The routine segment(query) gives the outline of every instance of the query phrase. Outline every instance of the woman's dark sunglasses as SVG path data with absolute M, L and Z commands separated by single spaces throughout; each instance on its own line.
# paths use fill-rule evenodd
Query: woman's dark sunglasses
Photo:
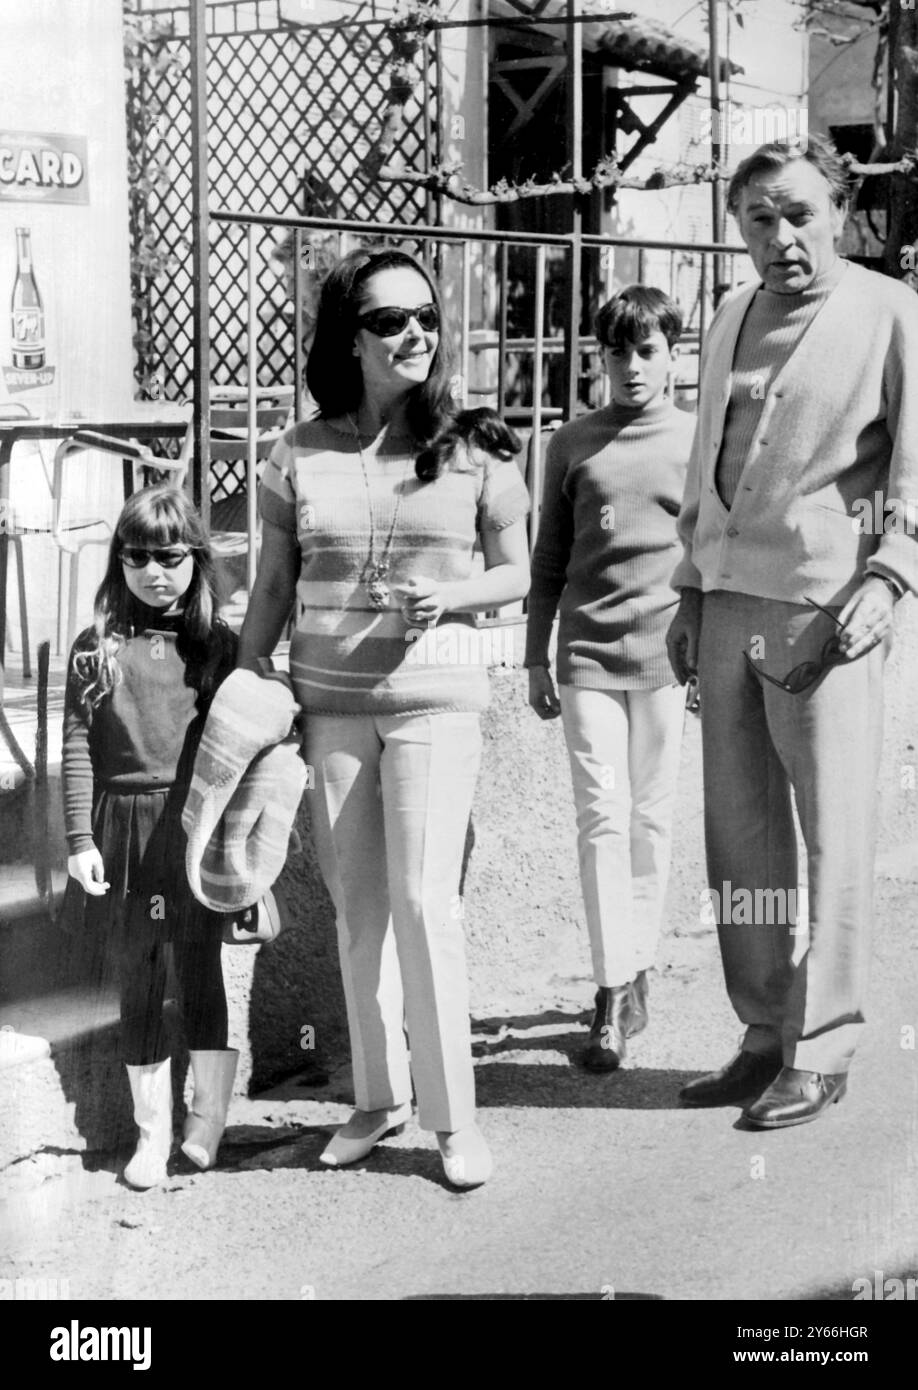
M 744 649 L 743 654 L 750 668 L 760 677 L 788 693 L 796 695 L 802 693 L 811 687 L 828 668 L 846 663 L 849 657 L 838 648 L 838 634 L 836 631 L 825 643 L 818 661 L 805 661 L 794 667 L 782 680 L 769 675 L 758 667 Z M 806 602 L 829 618 L 839 629 L 844 626 L 834 614 L 811 599 L 805 598 Z
M 411 318 L 414 318 L 423 332 L 430 333 L 438 331 L 440 327 L 440 312 L 435 303 L 427 303 L 412 309 L 394 306 L 381 307 L 358 317 L 358 325 L 376 336 L 384 338 L 397 336 L 405 331 Z
M 191 546 L 174 546 L 150 549 L 128 546 L 123 546 L 120 551 L 120 558 L 125 565 L 133 569 L 144 569 L 152 559 L 158 565 L 166 569 L 177 568 L 195 549 Z

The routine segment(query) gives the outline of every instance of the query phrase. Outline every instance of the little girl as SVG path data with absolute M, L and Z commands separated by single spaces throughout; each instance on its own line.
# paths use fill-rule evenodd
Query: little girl
M 113 535 L 106 573 L 96 595 L 94 624 L 78 636 L 69 659 L 63 738 L 63 794 L 68 850 L 68 907 L 81 910 L 86 927 L 113 931 L 120 962 L 122 1043 L 140 1139 L 123 1176 L 130 1185 L 145 1190 L 165 1180 L 172 1135 L 171 1064 L 161 1015 L 169 966 L 178 987 L 194 1079 L 194 1102 L 185 1124 L 183 1152 L 202 1169 L 212 1166 L 223 1129 L 239 1054 L 227 1048 L 227 1010 L 221 963 L 221 918 L 195 902 L 186 883 L 180 815 L 198 741 L 213 693 L 235 662 L 235 635 L 216 615 L 214 562 L 204 525 L 185 494 L 171 487 L 153 487 L 136 493 L 126 502 Z

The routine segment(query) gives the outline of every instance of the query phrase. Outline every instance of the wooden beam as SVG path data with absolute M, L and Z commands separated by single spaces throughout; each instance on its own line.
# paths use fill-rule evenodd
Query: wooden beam
M 650 144 L 654 143 L 657 135 L 662 127 L 674 112 L 695 89 L 695 83 L 682 85 L 671 90 L 671 95 L 664 107 L 649 125 L 645 125 L 622 98 L 626 93 L 620 92 L 618 106 L 621 111 L 626 112 L 634 123 L 631 129 L 639 129 L 640 133 L 633 145 L 618 158 L 619 168 L 623 171 L 629 167 Z
M 560 44 L 555 36 L 540 30 L 526 29 L 513 29 L 510 34 L 505 33 L 500 36 L 500 40 L 512 42 L 513 48 L 526 49 L 545 55 L 563 53 L 563 44 Z
M 505 0 L 523 16 L 536 18 L 542 14 L 551 2 L 551 0 L 531 0 L 531 3 L 527 3 L 526 0 Z M 493 22 L 500 23 L 499 18 L 495 18 Z
M 686 86 L 688 81 L 697 87 L 697 79 L 694 78 L 664 85 L 657 85 L 650 87 L 642 87 L 630 86 L 626 88 L 617 88 L 611 89 L 627 97 L 638 96 L 665 96 Z
M 533 58 L 510 59 L 497 61 L 491 64 L 490 72 L 495 73 L 503 73 L 528 70 L 536 70 L 552 67 L 557 63 L 564 65 L 566 61 L 563 53 L 546 53 Z
M 511 83 L 501 74 L 497 73 L 492 76 L 492 81 L 496 87 L 504 93 L 514 106 L 519 113 L 525 108 L 525 101 L 517 92 Z
M 538 107 L 563 78 L 566 66 L 564 58 L 558 58 L 535 91 L 518 109 L 517 114 L 502 136 L 505 141 L 511 139 L 528 125 L 535 114 Z M 507 91 L 507 86 L 502 82 L 502 89 Z

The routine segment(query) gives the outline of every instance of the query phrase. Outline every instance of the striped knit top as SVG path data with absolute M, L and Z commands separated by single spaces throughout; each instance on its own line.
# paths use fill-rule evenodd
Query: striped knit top
M 537 545 L 533 557 L 525 665 L 547 665 L 552 621 L 560 605 L 557 665 L 558 683 L 586 689 L 654 689 L 673 681 L 664 638 L 678 597 L 669 582 L 680 556 L 676 528 L 694 427 L 694 418 L 665 401 L 642 411 L 614 404 L 581 417 L 562 427 L 552 438 L 546 456 L 546 476 Z
M 825 274 L 817 278 L 804 290 L 795 294 L 782 294 L 761 287 L 752 299 L 742 324 L 734 355 L 729 402 L 715 478 L 718 493 L 727 507 L 731 507 L 737 491 L 741 474 L 760 423 L 764 402 L 775 378 L 847 269 L 847 262 L 838 258 Z
M 291 644 L 290 671 L 298 701 L 307 712 L 353 715 L 482 710 L 489 700 L 486 664 L 471 614 L 444 614 L 433 630 L 413 628 L 404 620 L 393 588 L 411 578 L 451 582 L 467 580 L 483 566 L 475 546 L 482 531 L 502 529 L 524 518 L 530 502 L 517 465 L 474 451 L 464 453 L 434 481 L 422 482 L 415 474 L 416 445 L 409 437 L 384 434 L 379 441 L 340 430 L 328 420 L 316 419 L 291 427 L 274 448 L 260 487 L 259 510 L 264 520 L 296 535 L 302 558 L 297 594 L 301 610 Z M 389 607 L 379 612 L 370 603 L 366 583 L 371 567 L 371 532 L 374 563 L 388 553 Z

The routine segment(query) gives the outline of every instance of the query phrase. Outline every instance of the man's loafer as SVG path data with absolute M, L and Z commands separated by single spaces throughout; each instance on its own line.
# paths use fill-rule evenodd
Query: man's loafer
M 649 984 L 646 970 L 641 970 L 629 985 L 630 993 L 630 1020 L 626 1027 L 626 1037 L 631 1038 L 645 1029 L 648 1022 L 648 1002 Z
M 599 987 L 596 993 L 594 1015 L 585 1049 L 581 1055 L 581 1062 L 585 1069 L 594 1072 L 610 1072 L 617 1069 L 626 1056 L 626 1031 L 631 1018 L 631 984 L 613 987 Z
M 757 1100 L 744 1111 L 744 1118 L 756 1127 L 770 1129 L 792 1126 L 814 1120 L 832 1104 L 840 1100 L 846 1091 L 847 1074 L 827 1074 L 785 1067 Z
M 761 1054 L 740 1050 L 722 1070 L 707 1074 L 688 1083 L 680 1090 L 682 1105 L 693 1107 L 712 1107 L 738 1103 L 758 1094 L 775 1079 L 782 1068 L 781 1057 L 775 1054 Z

